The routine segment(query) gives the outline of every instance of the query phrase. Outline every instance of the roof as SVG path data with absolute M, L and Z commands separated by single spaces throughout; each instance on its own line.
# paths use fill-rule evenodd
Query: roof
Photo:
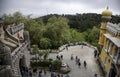
M 120 39 L 117 38 L 112 36 L 109 34 L 104 34 L 104 36 L 110 40 L 118 47 L 120 47 Z
M 102 13 L 102 16 L 111 16 L 112 14 L 112 13 L 107 6 L 106 11 L 105 9 Z

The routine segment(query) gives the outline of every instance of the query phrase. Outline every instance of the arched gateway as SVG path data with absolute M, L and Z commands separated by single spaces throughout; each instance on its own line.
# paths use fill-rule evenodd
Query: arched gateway
M 0 57 L 1 55 L 0 59 L 1 57 L 0 68 L 0 77 L 21 77 L 21 67 L 29 67 L 30 63 L 30 54 L 29 56 L 30 46 L 29 35 L 28 31 L 24 31 L 24 24 L 18 24 L 8 25 L 7 28 L 2 28 L 4 27 L 2 23 L 1 22 L 0 20 Z

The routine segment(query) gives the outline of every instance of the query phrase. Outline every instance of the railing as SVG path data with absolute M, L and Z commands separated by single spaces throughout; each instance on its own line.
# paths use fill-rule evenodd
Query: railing
M 28 43 L 24 43 L 21 45 L 12 52 L 11 54 L 13 62 L 15 61 L 20 54 L 21 52 L 22 54 L 22 50 L 23 52 L 25 48 L 27 48 Z

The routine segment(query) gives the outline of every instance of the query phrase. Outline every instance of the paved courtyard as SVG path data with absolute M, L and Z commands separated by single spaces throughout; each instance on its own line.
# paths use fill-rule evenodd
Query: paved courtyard
M 68 51 L 67 49 L 65 49 L 62 51 L 58 53 L 53 53 L 49 54 L 49 56 L 47 57 L 54 59 L 56 59 L 56 56 L 59 55 L 63 55 L 63 59 L 62 61 L 67 64 L 68 64 L 71 69 L 70 73 L 68 73 L 70 77 L 93 77 L 95 73 L 98 74 L 98 77 L 102 77 L 101 74 L 101 72 L 95 58 L 94 57 L 94 49 L 91 48 L 87 46 L 83 46 L 83 49 L 81 46 L 77 45 L 78 46 L 72 46 L 68 47 Z M 75 58 L 77 55 L 79 59 L 80 57 L 81 67 L 79 67 L 76 63 Z M 42 74 L 42 77 L 51 77 L 50 74 L 50 73 L 51 72 L 47 71 L 46 75 Z M 86 63 L 87 61 L 87 68 L 85 68 L 83 63 L 85 59 Z M 73 54 L 74 59 L 72 61 L 71 58 L 71 54 Z M 39 76 L 34 76 L 37 77 Z M 65 77 L 65 75 L 63 76 Z
M 71 68 L 71 72 L 69 73 L 70 77 L 93 77 L 93 76 L 95 73 L 98 74 L 98 77 L 101 77 L 101 73 L 98 65 L 96 62 L 96 60 L 93 55 L 94 55 L 94 49 L 91 48 L 87 46 L 84 46 L 83 48 L 80 46 L 72 46 L 68 47 L 68 50 L 65 49 L 61 52 L 57 54 L 50 54 L 50 56 L 48 57 L 55 58 L 56 58 L 56 55 L 61 55 L 62 53 L 63 57 L 63 62 L 67 63 L 70 67 Z M 79 69 L 78 65 L 76 65 L 75 57 L 78 56 L 78 59 L 79 57 L 81 62 L 81 66 Z M 87 63 L 87 68 L 84 68 L 83 61 L 85 60 Z M 73 54 L 74 60 L 72 60 L 70 59 L 71 55 L 72 54 Z M 49 76 L 50 75 L 46 76 L 49 77 Z

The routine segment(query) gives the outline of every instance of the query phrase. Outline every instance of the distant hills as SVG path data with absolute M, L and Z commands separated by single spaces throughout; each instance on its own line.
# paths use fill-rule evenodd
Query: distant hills
M 101 15 L 100 14 L 92 13 L 85 13 L 83 14 L 69 15 L 63 15 L 65 14 L 61 15 L 55 14 L 50 14 L 48 15 L 36 18 L 36 20 L 39 20 L 39 18 L 41 19 L 42 18 L 44 23 L 47 23 L 48 19 L 53 16 L 60 17 L 61 16 L 66 18 L 69 19 L 69 23 L 67 24 L 71 27 L 69 28 L 74 28 L 81 32 L 82 32 L 88 29 L 89 27 L 90 29 L 94 27 L 92 26 L 100 27 L 101 19 Z M 120 15 L 114 15 L 116 16 L 112 16 L 112 18 L 110 22 L 116 23 L 120 23 Z

